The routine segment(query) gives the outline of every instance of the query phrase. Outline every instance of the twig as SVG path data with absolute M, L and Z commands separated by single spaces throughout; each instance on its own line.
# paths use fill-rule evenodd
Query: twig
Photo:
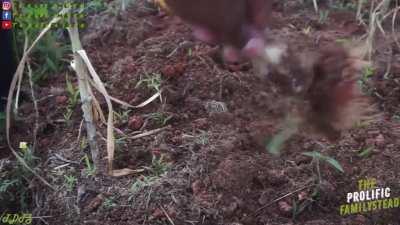
M 283 199 L 296 193 L 303 190 L 308 188 L 311 187 L 315 186 L 317 184 L 311 184 L 313 185 L 308 185 L 295 190 L 280 197 L 265 205 L 258 209 L 252 214 L 249 215 L 254 216 L 256 215 L 262 210 Z
M 70 163 L 78 165 L 81 164 L 79 162 L 66 159 L 60 155 L 56 153 L 54 154 L 56 158 L 64 162 Z
M 163 212 L 167 218 L 171 225 L 175 225 L 173 221 L 164 208 L 160 205 L 160 207 Z
M 44 219 L 47 218 L 51 218 L 54 216 L 34 216 L 36 217 L 32 217 L 32 219 L 38 219 L 42 221 L 44 223 L 48 225 L 50 224 Z
M 138 139 L 143 137 L 152 135 L 162 131 L 170 128 L 172 126 L 167 126 L 165 127 L 156 129 L 149 131 L 133 136 L 127 137 L 127 139 L 133 140 Z

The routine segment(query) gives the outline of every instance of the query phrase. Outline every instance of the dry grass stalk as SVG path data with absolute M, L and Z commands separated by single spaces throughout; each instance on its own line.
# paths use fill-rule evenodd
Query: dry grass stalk
M 76 18 L 75 16 L 70 16 L 70 22 L 69 20 L 70 27 L 68 31 L 71 41 L 73 56 L 74 63 L 73 67 L 76 72 L 78 79 L 78 83 L 81 101 L 82 101 L 82 110 L 86 128 L 87 136 L 93 162 L 96 169 L 98 169 L 100 165 L 99 156 L 99 152 L 98 145 L 96 139 L 96 127 L 94 123 L 93 117 L 92 104 L 92 97 L 88 80 L 88 73 L 82 58 L 78 55 L 77 51 L 82 50 L 82 46 L 80 41 Z

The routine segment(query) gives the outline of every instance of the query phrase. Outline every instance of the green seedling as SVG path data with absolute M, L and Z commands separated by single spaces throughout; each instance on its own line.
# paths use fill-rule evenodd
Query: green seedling
M 332 166 L 339 171 L 343 173 L 344 173 L 344 171 L 342 167 L 339 162 L 335 159 L 329 156 L 322 155 L 321 153 L 314 151 L 312 152 L 306 152 L 302 153 L 303 155 L 308 156 L 313 158 L 313 160 L 325 162 Z
M 117 204 L 115 202 L 114 197 L 108 197 L 107 199 L 106 197 L 102 205 L 102 208 L 106 209 L 110 209 L 117 206 Z
M 164 157 L 162 154 L 158 159 L 154 154 L 152 158 L 152 163 L 150 167 L 145 167 L 143 168 L 151 172 L 153 176 L 157 177 L 161 176 L 169 169 L 170 165 L 169 163 L 164 161 Z
M 64 182 L 67 189 L 67 190 L 71 192 L 75 186 L 77 181 L 77 178 L 75 176 L 71 175 L 64 175 Z
M 160 126 L 165 126 L 168 122 L 170 120 L 173 118 L 173 115 L 169 115 L 168 113 L 162 112 L 158 112 L 154 113 L 151 113 L 149 116 L 150 119 L 154 121 Z
M 325 24 L 328 19 L 329 13 L 329 11 L 327 10 L 323 10 L 319 11 L 319 19 L 318 23 L 321 24 Z
M 364 158 L 362 157 L 366 157 L 370 156 L 371 152 L 372 154 L 373 148 L 374 147 L 368 147 L 359 152 L 358 156 Z
M 375 69 L 373 67 L 369 66 L 364 69 L 362 79 L 365 81 L 371 78 L 375 73 Z
M 128 202 L 133 202 L 133 201 L 135 197 L 138 193 L 141 193 L 146 190 L 146 188 L 150 187 L 156 183 L 159 179 L 159 177 L 153 176 L 141 176 L 140 178 L 136 179 L 136 180 L 132 185 L 129 191 L 130 195 L 128 198 Z
M 0 175 L 0 201 L 2 205 L 7 206 L 7 205 L 18 206 L 20 210 L 28 210 L 29 206 L 32 201 L 31 196 L 30 181 L 34 175 L 23 165 L 17 160 L 18 164 L 14 167 L 9 170 L 4 170 Z M 39 158 L 33 155 L 32 150 L 26 142 L 21 142 L 19 147 L 20 151 L 18 153 L 28 166 L 34 170 L 35 170 L 38 164 Z
M 83 159 L 85 163 L 86 169 L 85 167 L 85 172 L 87 176 L 94 176 L 96 172 L 96 169 L 90 161 L 88 156 L 86 153 L 85 156 L 84 155 Z
M 146 78 L 141 78 L 138 82 L 135 87 L 136 88 L 140 87 L 144 85 L 145 87 L 149 89 L 154 90 L 157 92 L 159 92 L 161 88 L 162 83 L 162 79 L 160 74 L 156 73 L 154 73 L 150 75 L 146 75 Z
M 78 87 L 74 87 L 74 86 L 70 80 L 69 81 L 68 76 L 66 76 L 66 87 L 68 99 L 67 111 L 64 114 L 64 119 L 67 121 L 69 121 L 71 117 L 74 110 L 79 102 L 80 98 L 79 100 L 80 93 Z
M 350 1 L 334 1 L 334 4 L 331 6 L 333 9 L 345 11 L 353 11 L 357 10 L 357 3 L 355 3 L 352 1 L 348 2 Z
M 87 148 L 88 144 L 88 142 L 86 136 L 83 136 L 80 142 L 80 146 L 79 144 L 80 148 L 80 150 L 83 150 Z
M 129 113 L 130 115 L 131 110 L 127 110 L 120 112 L 121 113 L 114 111 L 115 118 L 115 121 L 119 121 L 117 122 L 122 123 L 128 122 L 129 118 Z
M 36 83 L 47 79 L 49 75 L 53 74 L 57 74 L 61 72 L 62 68 L 66 68 L 67 62 L 68 62 L 65 58 L 68 52 L 70 52 L 70 46 L 62 42 L 57 40 L 57 32 L 50 32 L 43 37 L 43 38 L 33 50 L 34 57 L 31 58 L 35 59 L 33 63 L 34 67 L 33 74 L 33 81 Z

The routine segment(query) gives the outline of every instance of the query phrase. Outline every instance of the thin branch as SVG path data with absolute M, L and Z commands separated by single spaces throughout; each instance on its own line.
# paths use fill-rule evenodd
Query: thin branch
M 35 94 L 34 85 L 32 75 L 32 71 L 30 63 L 28 61 L 28 74 L 31 91 L 31 94 L 35 112 L 35 122 L 33 134 L 33 143 L 32 150 L 33 152 L 36 150 L 37 138 L 37 132 L 39 128 L 39 113 L 37 100 Z
M 250 215 L 254 216 L 257 215 L 260 211 L 266 208 L 279 201 L 296 193 L 305 189 L 315 186 L 317 184 L 310 184 L 312 185 L 308 185 L 295 190 L 284 195 L 280 197 L 279 197 L 271 202 L 269 203 L 268 203 L 255 211 L 253 214 Z

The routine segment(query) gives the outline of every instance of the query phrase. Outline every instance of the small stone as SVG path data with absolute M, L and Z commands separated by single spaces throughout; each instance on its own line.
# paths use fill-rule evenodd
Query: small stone
M 128 124 L 128 127 L 133 130 L 138 130 L 142 127 L 144 123 L 143 119 L 139 116 L 134 116 L 130 117 Z
M 68 99 L 68 97 L 63 95 L 61 96 L 57 96 L 55 99 L 55 100 L 58 105 L 65 105 L 67 103 Z
M 167 78 L 171 78 L 175 76 L 175 70 L 173 66 L 172 65 L 168 65 L 164 67 L 164 69 L 163 67 L 161 71 L 162 75 L 166 77 Z

